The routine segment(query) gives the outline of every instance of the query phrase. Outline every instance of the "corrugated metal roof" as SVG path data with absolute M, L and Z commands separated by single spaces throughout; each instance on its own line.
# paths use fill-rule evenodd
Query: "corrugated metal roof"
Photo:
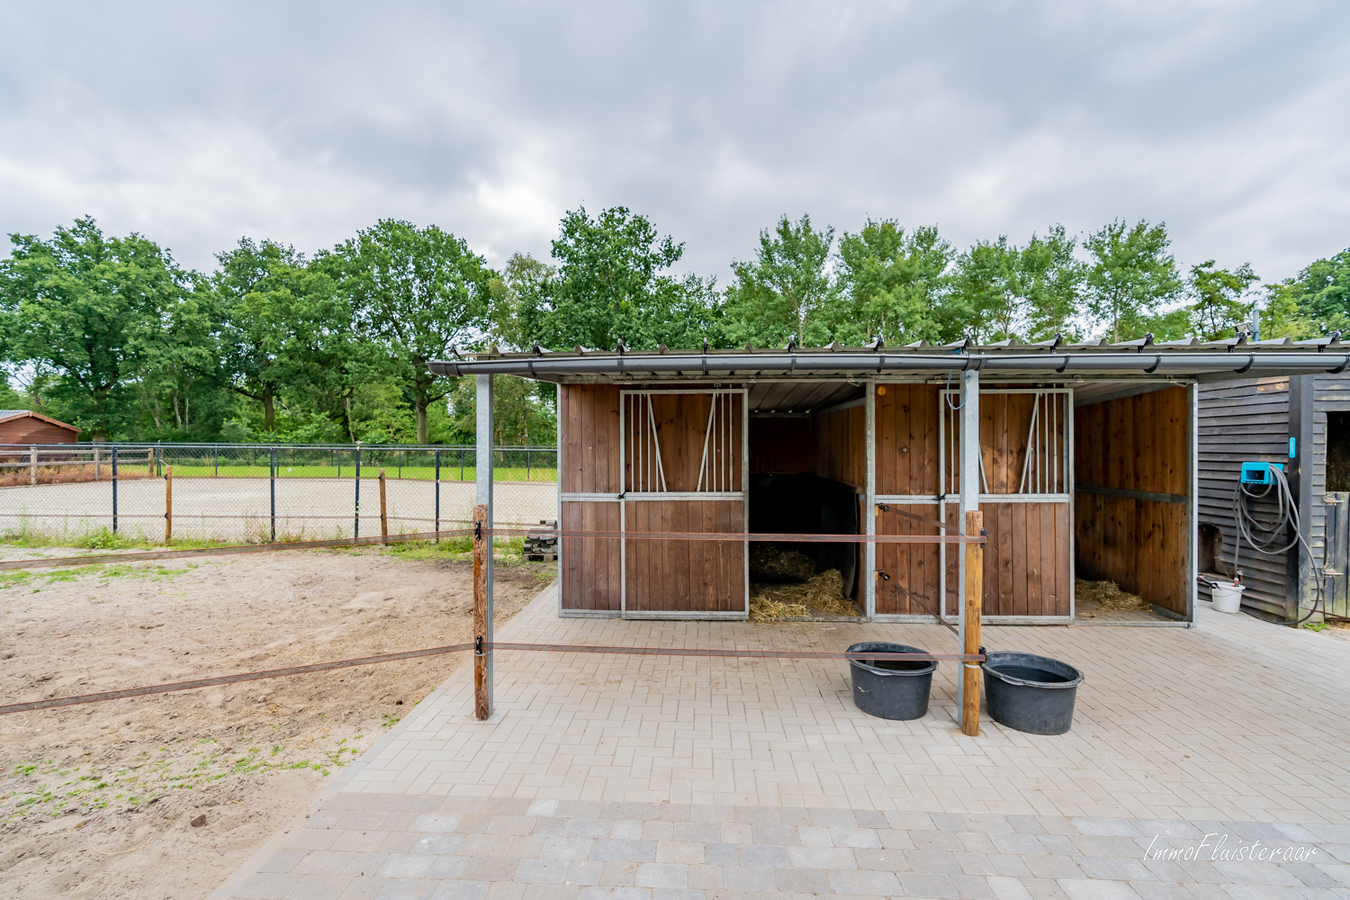
M 1242 375 L 1345 371 L 1350 364 L 1350 343 L 1342 344 L 1336 332 L 1328 336 L 1306 341 L 1279 339 L 1251 342 L 1244 335 L 1217 341 L 1190 340 L 1154 343 L 1151 338 L 1112 343 L 1105 340 L 1071 343 L 1058 340 L 1020 345 L 1005 341 L 981 346 L 968 341 L 936 346 L 920 342 L 892 349 L 879 342 L 865 347 L 767 348 L 671 350 L 663 346 L 656 351 L 592 350 L 549 351 L 536 347 L 533 352 L 503 353 L 494 349 L 429 364 L 432 371 L 443 375 L 510 374 L 560 382 L 576 377 L 627 379 L 637 377 L 684 378 L 708 376 L 853 377 L 872 375 L 919 375 L 973 369 L 1001 376 L 1131 376 L 1221 378 Z

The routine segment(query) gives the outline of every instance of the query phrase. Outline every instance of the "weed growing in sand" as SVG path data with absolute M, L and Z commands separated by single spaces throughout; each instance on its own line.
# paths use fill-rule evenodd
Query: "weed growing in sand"
M 172 568 L 161 566 L 141 566 L 129 564 L 87 565 L 86 566 L 37 572 L 27 571 L 0 571 L 0 589 L 28 584 L 40 581 L 46 584 L 58 582 L 72 582 L 85 577 L 106 580 L 125 577 L 144 578 L 157 581 L 181 575 L 197 568 L 196 563 L 179 568 Z

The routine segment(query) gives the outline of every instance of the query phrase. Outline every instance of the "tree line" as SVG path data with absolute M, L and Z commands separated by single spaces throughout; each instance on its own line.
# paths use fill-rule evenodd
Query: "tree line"
M 907 229 L 894 220 L 867 220 L 856 233 L 815 226 L 807 215 L 763 230 L 752 258 L 734 261 L 725 288 L 712 277 L 678 273 L 684 247 L 640 215 L 618 206 L 593 215 L 581 208 L 564 215 L 548 261 L 516 253 L 496 272 L 464 240 L 440 228 L 387 219 L 310 258 L 286 244 L 248 238 L 218 255 L 216 270 L 204 274 L 179 267 L 169 252 L 142 235 L 107 236 L 90 217 L 56 229 L 50 240 L 12 233 L 10 256 L 0 264 L 0 359 L 9 378 L 0 387 L 0 408 L 31 408 L 78 425 L 93 439 L 237 441 L 459 443 L 474 439 L 474 393 L 470 380 L 435 378 L 426 363 L 477 349 L 657 348 L 806 346 L 958 341 L 1132 339 L 1151 332 L 1157 340 L 1230 337 L 1259 309 L 1262 337 L 1310 337 L 1350 325 L 1350 250 L 1311 263 L 1295 277 L 1264 286 L 1248 264 L 1222 269 L 1211 259 L 1182 270 L 1172 255 L 1165 225 L 1117 220 L 1080 236 L 1056 225 L 1018 245 L 1004 236 L 959 250 L 932 226 Z M 517 379 L 500 380 L 494 440 L 508 444 L 553 442 L 556 425 L 551 388 Z

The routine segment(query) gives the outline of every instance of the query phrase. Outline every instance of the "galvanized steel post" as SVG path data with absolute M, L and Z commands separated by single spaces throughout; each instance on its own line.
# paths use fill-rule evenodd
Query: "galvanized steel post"
M 493 521 L 493 384 L 491 375 L 477 375 L 476 380 L 476 484 L 475 531 L 481 530 L 481 537 L 475 540 L 476 559 L 481 559 L 482 573 L 475 583 L 482 598 L 476 597 L 475 608 L 481 610 L 481 618 L 475 615 L 475 625 L 482 625 L 475 638 L 489 646 L 493 640 L 493 544 L 490 531 Z M 478 718 L 485 719 L 491 715 L 493 686 L 492 650 L 486 649 L 475 657 L 475 667 L 477 694 L 475 711 Z
M 979 369 L 969 369 L 962 372 L 959 432 L 959 501 L 958 522 L 962 533 L 967 534 L 967 513 L 979 510 L 979 497 L 981 488 L 979 426 Z M 961 543 L 958 570 L 957 610 L 959 618 L 959 640 L 964 648 L 966 635 L 965 599 L 967 578 L 966 559 L 970 545 Z M 964 706 L 964 678 L 958 678 L 958 717 Z

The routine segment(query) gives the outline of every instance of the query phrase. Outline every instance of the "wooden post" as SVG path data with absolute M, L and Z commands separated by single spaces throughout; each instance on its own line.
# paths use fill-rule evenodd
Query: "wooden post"
M 100 448 L 96 446 L 93 449 L 94 481 L 101 481 L 101 465 Z
M 166 468 L 165 483 L 165 517 L 166 521 L 165 530 L 165 543 L 169 543 L 172 538 L 172 464 Z
M 35 446 L 30 446 L 30 485 L 37 485 L 38 451 Z
M 981 642 L 983 544 L 967 544 L 965 556 L 964 641 L 962 652 L 967 655 L 978 654 Z M 962 732 L 973 737 L 979 735 L 980 699 L 980 669 L 978 663 L 966 661 L 962 665 Z M 979 536 L 983 530 L 983 513 L 979 509 L 966 512 L 966 536 Z
M 155 453 L 154 448 L 149 448 L 147 451 L 147 477 L 154 477 L 156 473 L 155 458 Z
M 476 643 L 481 644 L 488 633 L 487 579 L 488 555 L 491 551 L 491 536 L 483 532 L 488 531 L 488 505 L 478 504 L 474 506 L 473 580 L 473 624 Z M 475 651 L 474 664 L 474 679 L 475 715 L 477 719 L 484 720 L 491 716 L 486 659 L 483 650 Z
M 380 509 L 381 533 L 384 538 L 388 536 L 387 508 L 386 491 L 386 476 L 385 471 L 382 467 L 379 472 L 379 487 Z

